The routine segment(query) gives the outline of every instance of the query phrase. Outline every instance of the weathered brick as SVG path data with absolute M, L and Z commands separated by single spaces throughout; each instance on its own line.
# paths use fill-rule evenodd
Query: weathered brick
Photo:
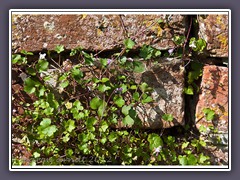
M 207 49 L 209 52 L 211 57 L 228 57 L 228 24 L 229 26 L 228 19 L 228 15 L 208 15 L 204 16 L 198 16 L 199 26 L 199 34 L 198 32 L 199 37 L 204 39 L 207 43 Z
M 135 48 L 140 47 L 144 44 L 150 44 L 156 48 L 163 49 L 167 49 L 176 47 L 171 38 L 175 35 L 184 35 L 186 28 L 186 16 L 178 15 L 122 15 L 120 19 L 120 15 L 84 15 L 82 14 L 76 15 L 23 15 L 14 14 L 12 17 L 12 41 L 13 49 L 20 48 L 16 50 L 24 49 L 30 51 L 41 51 L 44 47 L 49 50 L 53 50 L 55 46 L 60 44 L 65 46 L 67 49 L 71 49 L 80 46 L 85 49 L 93 51 L 110 50 L 123 47 L 123 40 L 127 38 L 127 36 L 135 40 L 136 44 Z M 163 23 L 158 23 L 159 18 L 163 20 Z
M 196 126 L 198 129 L 202 125 L 206 127 L 210 126 L 214 126 L 218 131 L 218 133 L 228 133 L 228 68 L 226 67 L 220 67 L 212 65 L 210 66 L 205 66 L 203 72 L 201 87 L 201 91 L 199 96 L 199 100 L 196 109 Z M 215 116 L 213 120 L 211 121 L 207 121 L 203 111 L 204 108 L 209 108 L 215 111 Z

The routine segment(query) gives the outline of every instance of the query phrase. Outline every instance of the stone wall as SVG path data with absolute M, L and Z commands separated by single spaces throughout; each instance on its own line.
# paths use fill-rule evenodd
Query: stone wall
M 148 66 L 146 71 L 139 75 L 135 75 L 136 82 L 145 81 L 154 89 L 152 96 L 156 103 L 138 108 L 139 116 L 144 123 L 145 128 L 155 129 L 162 128 L 169 128 L 176 125 L 182 125 L 186 123 L 184 118 L 186 107 L 196 109 L 194 121 L 198 129 L 202 126 L 211 125 L 219 131 L 217 135 L 213 133 L 210 135 L 220 137 L 220 144 L 224 145 L 228 145 L 228 101 L 229 97 L 228 92 L 228 68 L 222 61 L 228 59 L 228 15 L 212 15 L 196 15 L 192 16 L 199 22 L 197 26 L 193 26 L 193 31 L 198 37 L 202 38 L 207 42 L 207 46 L 204 59 L 197 56 L 197 60 L 201 62 L 209 62 L 204 65 L 202 79 L 199 94 L 193 94 L 198 101 L 195 108 L 190 104 L 185 103 L 184 89 L 186 72 L 184 69 L 184 62 L 177 59 L 171 61 L 163 59 L 159 66 Z M 123 40 L 129 37 L 136 42 L 135 50 L 146 44 L 164 51 L 177 47 L 173 40 L 174 35 L 186 36 L 190 23 L 190 16 L 186 15 L 110 15 L 85 15 L 81 14 L 77 15 L 18 15 L 16 14 L 12 16 L 12 48 L 15 53 L 23 49 L 29 51 L 41 52 L 43 49 L 54 50 L 56 45 L 64 45 L 66 49 L 76 48 L 80 46 L 87 50 L 92 52 L 105 51 L 113 51 L 123 48 Z M 205 108 L 209 108 L 213 109 L 215 113 L 214 120 L 210 122 L 206 120 L 203 110 Z M 160 118 L 164 113 L 173 114 L 175 120 L 171 123 L 167 123 Z M 227 158 L 226 151 L 220 149 L 225 158 Z

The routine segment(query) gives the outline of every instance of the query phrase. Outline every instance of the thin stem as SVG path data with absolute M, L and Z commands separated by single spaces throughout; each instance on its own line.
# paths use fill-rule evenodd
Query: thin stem
M 187 42 L 189 38 L 190 33 L 192 25 L 192 17 L 190 17 L 190 25 L 189 26 L 187 35 L 183 46 L 182 59 L 184 59 L 185 53 L 185 49 Z

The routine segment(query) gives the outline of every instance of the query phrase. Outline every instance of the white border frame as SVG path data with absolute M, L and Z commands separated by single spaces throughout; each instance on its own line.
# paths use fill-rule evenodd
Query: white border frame
M 9 170 L 12 171 L 231 171 L 231 79 L 230 81 L 231 75 L 231 9 L 10 9 L 9 12 L 9 93 L 9 156 Z M 11 78 L 12 80 L 11 72 L 12 62 L 11 64 L 12 33 L 11 18 L 13 14 L 120 14 L 126 14 L 181 14 L 185 15 L 196 14 L 229 14 L 229 24 L 228 26 L 229 30 L 229 54 L 228 69 L 229 73 L 228 77 L 229 81 L 229 86 L 228 90 L 229 94 L 229 100 L 228 104 L 229 108 L 228 110 L 229 118 L 229 130 L 228 128 L 229 136 L 229 142 L 228 146 L 229 150 L 229 157 L 227 166 L 144 166 L 81 166 L 12 166 L 11 149 L 11 129 L 12 107 L 12 103 Z

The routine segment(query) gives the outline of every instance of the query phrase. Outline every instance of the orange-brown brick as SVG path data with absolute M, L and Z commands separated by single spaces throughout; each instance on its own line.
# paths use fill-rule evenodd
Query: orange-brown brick
M 227 133 L 228 131 L 228 68 L 226 67 L 220 67 L 212 65 L 210 66 L 205 66 L 203 72 L 201 87 L 199 98 L 196 109 L 196 125 L 198 129 L 201 125 L 206 126 L 212 125 L 221 133 Z M 209 108 L 215 111 L 215 116 L 213 120 L 214 121 L 207 121 L 205 115 L 204 117 L 203 109 L 205 108 Z

